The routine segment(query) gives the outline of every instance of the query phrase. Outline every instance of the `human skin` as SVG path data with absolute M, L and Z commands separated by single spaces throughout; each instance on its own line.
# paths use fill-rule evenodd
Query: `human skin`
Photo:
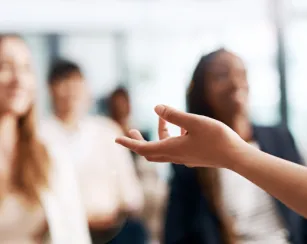
M 116 139 L 116 142 L 147 158 L 149 161 L 158 162 L 171 162 L 184 165 L 188 167 L 203 167 L 226 168 L 231 170 L 241 175 L 260 187 L 292 209 L 307 218 L 307 168 L 267 154 L 251 146 L 239 137 L 236 133 L 223 123 L 203 116 L 185 113 L 163 105 L 159 105 L 154 109 L 160 118 L 158 131 L 160 140 L 155 142 L 148 142 L 143 139 L 139 131 L 135 130 L 130 131 L 130 137 L 121 137 Z M 166 126 L 166 121 L 176 125 L 180 127 L 182 132 L 180 136 L 174 137 L 170 137 Z

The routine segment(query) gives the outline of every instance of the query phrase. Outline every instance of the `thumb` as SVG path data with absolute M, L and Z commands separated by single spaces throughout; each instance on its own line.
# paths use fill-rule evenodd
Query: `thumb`
M 194 127 L 193 126 L 194 120 L 193 115 L 186 113 L 164 105 L 159 105 L 155 107 L 155 111 L 158 115 L 158 116 L 167 121 L 171 123 L 187 130 L 189 130 Z

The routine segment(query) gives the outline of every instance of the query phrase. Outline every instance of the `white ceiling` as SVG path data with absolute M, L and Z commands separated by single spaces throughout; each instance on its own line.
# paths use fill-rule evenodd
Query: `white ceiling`
M 48 32 L 53 31 L 57 32 L 112 31 L 121 30 L 132 31 L 160 31 L 173 32 L 185 30 L 190 31 L 196 31 L 202 28 L 222 28 L 220 27 L 237 24 L 246 25 L 252 22 L 267 19 L 269 15 L 268 0 L 239 0 L 217 1 L 195 1 L 191 0 L 187 1 L 143 1 L 137 0 L 133 1 L 99 0 L 23 0 L 0 0 L 1 4 L 0 13 L 0 31 L 17 31 Z

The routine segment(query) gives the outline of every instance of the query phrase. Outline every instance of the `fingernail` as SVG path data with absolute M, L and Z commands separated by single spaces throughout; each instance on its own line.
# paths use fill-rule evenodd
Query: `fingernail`
M 155 107 L 155 112 L 159 115 L 161 115 L 165 108 L 165 106 L 161 105 L 159 105 Z
M 123 137 L 118 137 L 115 139 L 115 143 L 121 144 L 120 143 Z
M 139 132 L 135 129 L 131 129 L 130 128 L 129 133 L 136 133 Z

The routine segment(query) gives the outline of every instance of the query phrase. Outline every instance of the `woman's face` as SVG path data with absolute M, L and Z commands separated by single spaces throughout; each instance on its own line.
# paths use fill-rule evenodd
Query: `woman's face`
M 226 119 L 239 113 L 245 114 L 247 109 L 248 99 L 248 86 L 246 70 L 243 63 L 241 59 L 233 54 L 225 51 L 222 51 L 215 57 L 210 66 L 209 72 L 207 72 L 206 77 L 207 82 L 205 89 L 206 93 L 205 96 L 210 106 L 213 111 L 215 117 L 219 119 Z
M 130 106 L 129 101 L 126 96 L 121 94 L 118 94 L 114 96 L 112 100 L 112 108 L 115 113 L 115 114 L 117 118 L 115 119 L 124 119 L 128 117 L 129 117 L 130 111 Z
M 29 110 L 34 100 L 35 80 L 31 62 L 30 52 L 24 41 L 16 37 L 5 37 L 0 40 L 0 114 L 12 114 L 16 116 L 22 116 Z

